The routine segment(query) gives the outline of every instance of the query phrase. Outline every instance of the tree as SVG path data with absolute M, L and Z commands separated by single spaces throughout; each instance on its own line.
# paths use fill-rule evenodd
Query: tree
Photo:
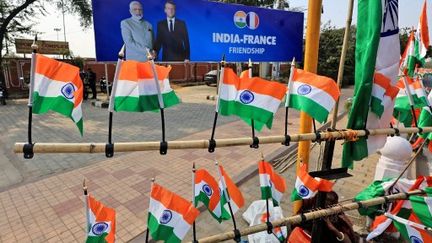
M 318 74 L 330 77 L 336 80 L 337 78 L 340 59 L 345 29 L 346 28 L 337 28 L 333 26 L 332 27 L 329 21 L 328 23 L 324 24 L 321 31 L 320 40 L 319 46 L 320 46 L 318 62 Z M 343 84 L 354 84 L 355 57 L 355 43 L 356 27 L 351 25 L 350 35 L 345 63 L 344 71 Z
M 47 14 L 45 7 L 48 4 L 52 4 L 62 11 L 79 15 L 82 27 L 88 27 L 91 23 L 91 14 L 92 16 L 91 6 L 89 0 L 0 0 L 0 64 L 1 64 L 3 60 L 3 50 L 8 41 L 10 41 L 16 36 L 20 34 L 32 33 L 31 28 L 35 22 L 35 20 L 38 16 Z M 3 71 L 0 72 L 0 79 L 1 85 L 5 86 Z M 0 65 L 1 69 L 4 67 Z

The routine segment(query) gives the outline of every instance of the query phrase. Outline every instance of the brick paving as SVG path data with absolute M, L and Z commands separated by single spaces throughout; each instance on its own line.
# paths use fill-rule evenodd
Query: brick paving
M 216 148 L 215 154 L 210 154 L 205 150 L 168 150 L 167 156 L 162 156 L 157 152 L 140 152 L 117 154 L 112 159 L 105 159 L 103 154 L 87 155 L 83 154 L 71 155 L 67 154 L 57 155 L 36 155 L 34 160 L 15 160 L 19 155 L 10 154 L 11 144 L 1 144 L 9 160 L 1 163 L 10 163 L 21 177 L 20 184 L 6 187 L 0 194 L 0 242 L 71 242 L 82 241 L 85 237 L 85 215 L 81 184 L 85 177 L 88 182 L 89 192 L 105 204 L 116 209 L 117 215 L 117 242 L 125 242 L 131 240 L 145 230 L 150 186 L 150 178 L 155 177 L 158 183 L 187 198 L 191 198 L 191 168 L 193 161 L 199 167 L 215 172 L 213 162 L 215 158 L 225 166 L 227 172 L 236 180 L 246 170 L 255 166 L 261 152 L 267 155 L 282 147 L 278 144 L 263 145 L 257 150 L 252 150 L 248 146 L 225 148 Z M 167 112 L 167 117 L 168 139 L 209 139 L 214 106 L 211 101 L 196 99 L 196 92 L 192 92 L 192 96 L 182 98 L 185 103 Z M 114 141 L 130 141 L 155 140 L 160 138 L 159 121 L 151 118 L 160 116 L 148 114 L 129 114 L 115 118 L 123 121 L 116 121 Z M 58 126 L 64 122 L 71 122 L 52 114 L 35 122 L 35 141 L 48 141 L 81 141 L 75 127 Z M 101 130 L 106 129 L 105 113 L 86 107 L 88 124 L 86 130 L 91 136 L 84 136 L 83 141 L 105 141 L 106 135 Z M 221 117 L 216 133 L 216 138 L 224 138 L 242 136 L 250 136 L 250 127 L 233 117 Z M 9 126 L 2 125 L 7 134 L 1 134 L 0 141 L 24 141 L 26 134 L 21 132 L 26 123 L 22 119 L 18 121 L 11 120 Z M 204 220 L 210 227 L 199 223 L 199 231 L 208 234 L 225 230 L 228 224 L 218 225 L 213 223 L 204 213 L 199 220 Z M 245 191 L 247 205 L 259 196 L 256 181 L 251 179 L 241 186 Z M 257 136 L 282 134 L 284 114 L 281 109 L 276 115 L 273 129 L 264 131 Z M 290 121 L 294 124 L 298 124 L 299 112 L 290 111 Z M 14 113 L 18 105 L 8 105 L 5 113 Z M 290 133 L 297 133 L 298 125 L 290 125 L 289 129 Z M 289 185 L 295 176 L 287 174 Z M 66 172 L 61 173 L 63 160 Z M 350 96 L 350 90 L 344 94 Z

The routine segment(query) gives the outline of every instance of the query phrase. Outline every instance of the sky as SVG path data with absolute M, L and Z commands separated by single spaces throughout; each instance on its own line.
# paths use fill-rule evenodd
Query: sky
M 95 57 L 95 46 L 93 28 L 84 30 L 80 27 L 78 17 L 71 15 L 67 15 L 65 20 L 66 28 L 63 28 L 62 17 L 61 11 L 56 10 L 48 7 L 49 15 L 41 18 L 35 28 L 38 32 L 42 32 L 39 36 L 40 39 L 47 40 L 57 40 L 64 41 L 63 31 L 66 30 L 66 39 L 69 43 L 70 48 L 75 56 L 88 57 Z M 341 27 L 345 27 L 348 8 L 348 0 L 323 0 L 324 12 L 321 17 L 321 22 L 324 23 L 331 21 L 332 26 Z M 407 27 L 417 27 L 418 20 L 423 2 L 423 0 L 399 0 L 399 24 L 400 28 Z M 307 9 L 308 1 L 306 0 L 289 0 L 291 7 L 299 7 Z M 432 0 L 428 0 L 428 20 L 430 28 L 430 34 L 432 34 Z M 353 24 L 357 23 L 357 0 L 354 3 Z M 53 29 L 60 28 L 59 32 Z M 307 16 L 307 10 L 304 15 Z

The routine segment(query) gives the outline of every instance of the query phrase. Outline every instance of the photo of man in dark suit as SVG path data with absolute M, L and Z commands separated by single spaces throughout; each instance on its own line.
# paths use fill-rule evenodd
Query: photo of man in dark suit
M 157 25 L 157 31 L 156 40 L 154 45 L 154 49 L 158 54 L 162 49 L 162 61 L 180 61 L 189 62 L 190 56 L 190 49 L 188 33 L 185 22 L 175 17 L 176 7 L 175 2 L 168 0 L 165 4 L 164 11 L 166 15 L 166 19 L 159 21 Z

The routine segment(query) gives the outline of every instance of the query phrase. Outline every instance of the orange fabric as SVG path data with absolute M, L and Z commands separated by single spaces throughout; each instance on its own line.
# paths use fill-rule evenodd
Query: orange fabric
M 133 82 L 133 81 L 137 82 L 146 79 L 153 82 L 154 78 L 152 67 L 150 61 L 144 62 L 140 62 L 129 60 L 122 62 L 121 68 L 119 72 L 119 80 L 125 80 Z M 158 78 L 158 80 L 163 80 L 167 78 L 172 67 L 168 67 L 157 65 L 155 65 Z
M 324 76 L 320 76 L 316 74 L 299 69 L 294 68 L 294 73 L 292 79 L 293 82 L 299 81 L 300 82 L 305 83 L 320 89 L 324 91 L 330 95 L 334 100 L 337 100 L 340 95 L 340 91 L 335 81 L 330 78 Z
M 421 40 L 425 45 L 426 49 L 429 45 L 429 35 L 427 17 L 427 1 L 425 0 L 422 8 L 422 12 L 420 17 L 419 24 L 420 29 L 416 31 L 420 31 L 421 36 Z
M 190 224 L 192 224 L 196 218 L 199 214 L 199 211 L 193 206 L 191 202 L 172 192 L 153 182 L 151 193 L 151 198 L 160 202 L 164 206 L 169 209 L 183 215 L 184 220 Z
M 300 168 L 297 175 L 305 186 L 313 191 L 314 191 L 318 190 L 320 183 L 320 182 L 311 176 L 309 174 L 307 170 L 307 166 L 305 163 L 301 163 Z
M 277 190 L 282 193 L 286 191 L 286 183 L 284 178 L 280 175 L 275 172 L 272 165 L 269 162 L 263 161 L 258 162 L 259 174 L 268 174 L 270 178 L 270 179 Z
M 375 71 L 374 78 L 374 83 L 375 83 L 380 86 L 384 89 L 388 89 L 387 88 L 390 84 L 391 82 L 389 78 L 388 78 L 384 75 L 380 73 L 376 72 Z
M 209 204 L 209 208 L 212 209 L 216 208 L 216 207 L 220 201 L 220 193 L 217 181 L 215 180 L 213 176 L 211 176 L 209 172 L 204 169 L 198 169 L 195 173 L 195 184 L 202 182 L 200 181 L 204 181 L 209 185 L 213 192 L 212 196 L 210 198 Z
M 106 207 L 100 202 L 96 200 L 91 196 L 89 194 L 88 199 L 88 203 L 89 207 L 95 216 L 96 217 L 96 221 L 107 221 L 111 222 L 110 228 L 111 227 L 109 234 L 104 238 L 108 242 L 106 243 L 111 243 L 115 242 L 115 228 L 116 222 L 115 218 L 116 214 L 114 209 Z
M 231 200 L 233 200 L 239 208 L 243 207 L 244 205 L 244 199 L 240 190 L 224 170 L 222 166 L 219 166 L 220 170 L 221 173 L 225 180 L 225 181 L 229 196 L 230 196 Z
M 304 230 L 299 227 L 294 228 L 294 229 L 289 236 L 288 241 L 288 243 L 310 243 L 311 241 L 311 237 L 304 232 Z
M 273 81 L 269 81 L 261 78 L 255 77 L 254 78 L 244 77 L 240 78 L 232 69 L 228 68 L 224 68 L 223 83 L 227 85 L 233 85 L 238 90 L 248 90 L 255 93 L 272 96 L 277 99 L 281 100 L 285 96 L 287 88 L 285 84 L 280 83 Z

